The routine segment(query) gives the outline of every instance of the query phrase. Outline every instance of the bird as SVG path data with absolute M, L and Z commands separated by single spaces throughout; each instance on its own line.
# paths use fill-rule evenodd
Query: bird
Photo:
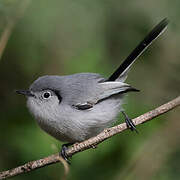
M 62 145 L 60 155 L 69 163 L 69 158 L 66 152 L 67 148 L 74 143 L 81 142 L 95 136 L 102 131 L 113 124 L 116 120 L 119 113 L 122 112 L 124 116 L 127 127 L 133 131 L 138 132 L 135 125 L 122 108 L 124 96 L 130 92 L 140 91 L 125 82 L 129 71 L 132 65 L 150 44 L 160 35 L 164 32 L 169 22 L 167 18 L 164 18 L 161 22 L 156 25 L 136 47 L 109 78 L 106 78 L 99 74 L 95 73 L 80 73 L 69 75 L 60 76 L 58 75 L 46 75 L 40 77 L 33 82 L 27 90 L 17 90 L 17 94 L 24 94 L 27 98 L 27 106 L 30 112 L 34 117 L 41 128 L 50 135 L 58 140 L 66 143 Z

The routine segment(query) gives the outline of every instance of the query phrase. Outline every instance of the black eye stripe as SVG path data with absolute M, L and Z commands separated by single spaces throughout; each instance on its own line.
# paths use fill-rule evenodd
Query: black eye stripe
M 54 92 L 58 98 L 59 99 L 59 103 L 61 103 L 62 99 L 61 95 L 60 95 L 59 91 L 54 90 Z

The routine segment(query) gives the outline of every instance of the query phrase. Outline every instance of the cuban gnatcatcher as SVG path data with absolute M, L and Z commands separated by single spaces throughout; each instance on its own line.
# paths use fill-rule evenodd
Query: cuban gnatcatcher
M 129 129 L 137 131 L 135 125 L 122 109 L 123 99 L 125 93 L 138 90 L 126 83 L 124 83 L 130 68 L 140 54 L 167 28 L 168 20 L 165 18 L 156 26 L 153 29 L 139 44 L 124 61 L 114 73 L 107 79 L 98 74 L 92 73 L 82 73 L 64 76 L 48 75 L 40 77 L 32 83 L 28 90 L 17 90 L 17 93 L 25 95 L 27 98 L 27 106 L 37 121 L 40 127 L 49 134 L 57 139 L 69 143 L 62 145 L 61 154 L 68 162 L 68 158 L 66 152 L 67 146 L 77 142 L 80 142 L 96 135 L 112 124 L 115 120 L 118 114 L 122 111 L 125 117 L 125 121 Z

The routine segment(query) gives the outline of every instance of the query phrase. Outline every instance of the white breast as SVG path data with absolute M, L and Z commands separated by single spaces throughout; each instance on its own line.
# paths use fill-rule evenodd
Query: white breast
M 104 129 L 110 126 L 115 120 L 117 116 L 121 109 L 121 100 L 118 98 L 111 98 L 98 103 L 93 108 L 85 110 L 78 110 L 66 104 L 55 104 L 50 107 L 45 109 L 42 107 L 37 111 L 38 106 L 33 104 L 34 102 L 29 98 L 27 104 L 30 111 L 34 116 L 41 128 L 49 134 L 61 141 L 74 142 L 79 142 L 94 136 L 101 132 Z

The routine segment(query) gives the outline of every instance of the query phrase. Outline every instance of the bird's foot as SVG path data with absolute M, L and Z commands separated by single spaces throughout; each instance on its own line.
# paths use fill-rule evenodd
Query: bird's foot
M 66 152 L 67 149 L 69 149 L 67 148 L 73 144 L 74 143 L 66 143 L 68 144 L 63 144 L 61 150 L 59 154 L 61 155 L 68 164 L 71 164 L 70 159 L 71 157 L 68 156 Z
M 123 110 L 122 113 L 123 114 L 125 118 L 125 122 L 127 126 L 131 131 L 135 131 L 137 134 L 138 132 L 134 123 L 133 122 Z

